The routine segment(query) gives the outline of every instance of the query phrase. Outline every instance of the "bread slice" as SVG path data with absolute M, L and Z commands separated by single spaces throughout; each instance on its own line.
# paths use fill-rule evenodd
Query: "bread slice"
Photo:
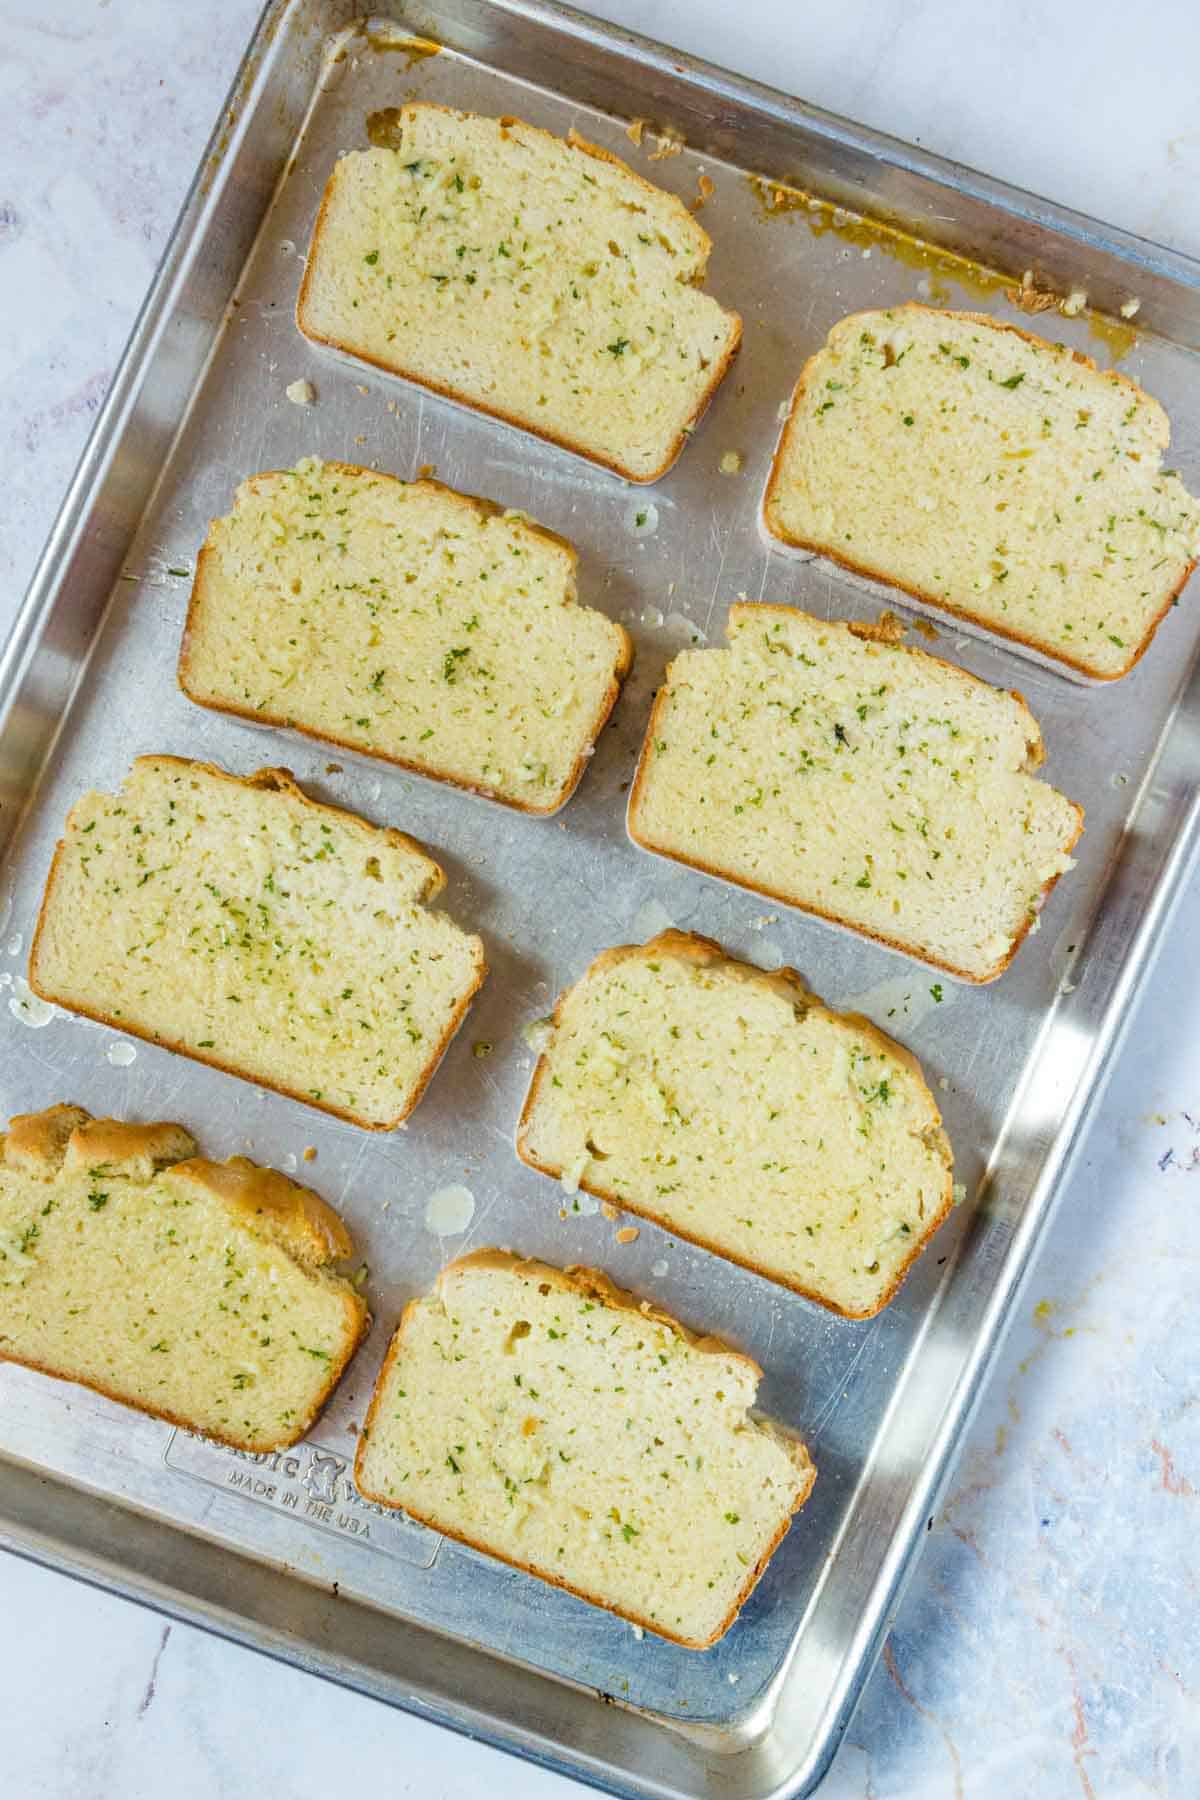
M 140 1124 L 93 1118 L 80 1107 L 60 1103 L 40 1113 L 16 1116 L 0 1140 L 0 1357 L 78 1383 L 145 1412 L 253 1453 L 279 1449 L 300 1439 L 316 1419 L 367 1329 L 367 1308 L 353 1284 L 333 1271 L 333 1263 L 353 1255 L 353 1245 L 340 1218 L 312 1192 L 239 1156 L 220 1165 L 200 1158 L 190 1133 L 174 1123 Z
M 1115 679 L 1135 665 L 1200 554 L 1200 504 L 1161 463 L 1170 428 L 1163 408 L 1123 374 L 1100 371 L 1088 357 L 986 317 L 911 304 L 845 317 L 802 370 L 765 492 L 762 520 L 769 535 L 787 545 L 814 550 L 1095 680 Z
M 356 1480 L 363 1494 L 690 1648 L 706 1648 L 729 1628 L 810 1489 L 816 1473 L 800 1439 L 750 1412 L 762 1371 L 752 1360 L 714 1339 L 700 1338 L 590 1269 L 561 1269 L 484 1249 L 447 1266 L 433 1293 L 408 1305 L 385 1361 L 356 1456 Z
M 753 602 L 730 608 L 727 649 L 686 651 L 676 658 L 656 699 L 630 798 L 628 829 L 637 844 L 874 937 L 968 981 L 989 982 L 1006 968 L 1062 871 L 1082 828 L 1082 810 L 1032 774 L 1044 759 L 1040 730 L 1022 700 L 869 626 L 830 623 L 788 607 Z
M 575 601 L 575 550 L 565 541 L 513 514 L 426 480 L 408 483 L 358 467 L 308 460 L 293 470 L 260 474 L 242 483 L 231 515 L 213 522 L 198 561 L 179 667 L 180 685 L 197 702 L 351 748 L 480 792 L 527 812 L 548 813 L 560 807 L 574 790 L 631 662 L 631 641 L 623 628 Z
M 512 118 L 490 118 L 412 103 L 399 111 L 399 147 L 350 152 L 337 162 L 321 203 L 297 308 L 298 327 L 310 340 L 336 347 L 599 462 L 634 482 L 654 481 L 671 466 L 725 373 L 740 341 L 741 320 L 700 290 L 710 249 L 708 236 L 678 198 L 651 185 L 616 158 L 572 134 L 564 140 Z
M 668 929 L 647 943 L 606 950 L 556 1004 L 549 1040 L 535 1068 L 517 1136 L 518 1153 L 527 1164 L 651 1220 L 850 1318 L 870 1318 L 886 1304 L 952 1205 L 951 1154 L 938 1111 L 915 1057 L 864 1019 L 825 1008 L 791 968 L 769 974 L 735 959 L 707 938 Z
M 249 1079 L 370 1129 L 393 1129 L 412 1111 L 486 972 L 481 942 L 424 904 L 444 887 L 443 871 L 409 838 L 308 798 L 284 769 L 264 769 L 243 780 L 212 765 L 165 756 L 139 757 L 119 794 L 88 793 L 73 807 L 52 864 L 31 953 L 29 984 L 42 998 Z

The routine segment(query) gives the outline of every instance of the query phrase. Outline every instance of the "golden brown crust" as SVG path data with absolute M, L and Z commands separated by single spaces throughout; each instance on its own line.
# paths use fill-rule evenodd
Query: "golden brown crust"
M 31 990 L 42 999 L 141 1040 L 162 1047 L 341 1119 L 371 1132 L 394 1131 L 410 1116 L 420 1100 L 489 970 L 480 939 L 474 938 L 478 950 L 474 982 L 461 999 L 438 1043 L 434 1046 L 404 1110 L 391 1121 L 370 1120 L 257 1072 L 250 1073 L 200 1048 L 65 998 L 39 984 L 37 962 L 50 902 L 66 843 L 60 838 L 54 852 L 33 935 L 27 977 Z M 432 871 L 414 902 L 424 904 L 443 890 L 447 877 L 418 842 L 394 828 L 376 826 L 347 810 L 310 798 L 286 768 L 262 768 L 246 778 L 232 775 L 213 764 L 164 754 L 136 757 L 133 767 L 168 765 L 198 770 L 235 785 L 283 793 L 360 831 L 370 842 L 382 837 L 389 845 L 418 853 Z
M 233 1216 L 253 1229 L 269 1236 L 297 1260 L 317 1269 L 354 1255 L 354 1245 L 347 1228 L 337 1213 L 320 1196 L 272 1168 L 257 1165 L 243 1156 L 233 1156 L 221 1165 L 199 1157 L 178 1161 L 169 1173 L 171 1184 L 200 1187 L 217 1199 Z
M 295 732 L 312 741 L 332 745 L 463 791 L 473 793 L 530 816 L 549 816 L 560 810 L 573 795 L 586 769 L 590 752 L 607 723 L 633 662 L 633 641 L 626 627 L 615 621 L 608 621 L 620 636 L 613 672 L 588 732 L 586 742 L 556 796 L 546 806 L 523 802 L 484 784 L 476 784 L 418 762 L 296 722 L 287 715 L 262 708 L 249 708 L 214 699 L 189 686 L 191 645 L 205 601 L 208 570 L 214 554 L 209 535 L 198 554 L 176 671 L 178 687 L 189 699 L 209 710 Z M 486 498 L 464 494 L 426 477 L 408 484 L 393 476 L 331 459 L 324 464 L 349 476 L 363 475 L 413 489 L 422 489 L 461 503 L 481 519 L 502 516 L 509 510 Z M 570 554 L 573 569 L 578 563 L 578 551 L 569 540 L 521 515 L 526 530 Z M 288 471 L 271 470 L 257 473 L 238 486 L 280 476 Z M 563 603 L 583 606 L 573 594 Z
M 312 1266 L 353 1255 L 354 1246 L 342 1221 L 320 1197 L 276 1172 L 236 1156 L 223 1165 L 195 1156 L 196 1142 L 182 1126 L 169 1122 L 143 1123 L 93 1118 L 85 1109 L 61 1102 L 39 1113 L 13 1116 L 8 1133 L 0 1137 L 0 1163 L 26 1177 L 50 1181 L 84 1167 L 105 1164 L 106 1172 L 144 1183 L 156 1179 L 192 1181 L 214 1195 L 249 1229 L 266 1236 L 294 1260 Z M 333 1288 L 343 1303 L 346 1321 L 343 1346 L 330 1356 L 327 1380 L 308 1413 L 285 1434 L 269 1440 L 242 1438 L 208 1428 L 203 1434 L 214 1441 L 252 1452 L 287 1448 L 304 1436 L 324 1407 L 365 1334 L 369 1321 L 365 1300 L 344 1280 Z M 122 1394 L 104 1384 L 16 1353 L 0 1339 L 0 1358 L 86 1388 L 131 1409 L 190 1431 L 198 1430 L 194 1420 Z M 322 1228 L 327 1255 L 304 1254 L 306 1230 L 314 1249 Z M 275 1228 L 291 1217 L 292 1226 Z
M 296 306 L 296 327 L 309 341 L 368 364 L 420 388 L 569 451 L 596 466 L 604 467 L 633 484 L 648 485 L 660 480 L 675 463 L 725 377 L 742 343 L 742 319 L 728 308 L 721 308 L 732 327 L 726 351 L 711 365 L 710 378 L 660 466 L 648 474 L 631 470 L 615 459 L 590 450 L 577 441 L 553 433 L 480 400 L 470 399 L 441 383 L 414 374 L 398 361 L 388 362 L 324 336 L 306 323 L 305 314 L 314 264 L 340 165 L 335 164 L 323 193 L 314 228 Z M 619 158 L 581 142 L 572 146 L 628 168 Z M 635 180 L 656 192 L 660 192 L 635 171 L 628 170 Z
M 81 1168 L 98 1168 L 145 1182 L 159 1169 L 195 1154 L 196 1142 L 183 1126 L 166 1122 L 138 1124 L 109 1118 L 95 1119 L 80 1107 L 60 1102 L 40 1112 L 13 1116 L 8 1133 L 0 1139 L 0 1163 L 34 1179 L 51 1179 L 62 1170 L 69 1174 Z
M 105 1172 L 125 1175 L 138 1180 L 150 1180 L 156 1171 L 196 1154 L 195 1139 L 182 1126 L 172 1123 L 135 1124 L 114 1119 L 88 1119 L 73 1131 L 67 1144 L 63 1166 L 68 1173 L 81 1168 L 103 1168 Z
M 203 1187 L 250 1229 L 269 1231 L 294 1258 L 309 1264 L 325 1264 L 352 1256 L 355 1248 L 342 1219 L 319 1195 L 281 1173 L 237 1154 L 221 1164 L 199 1156 L 195 1138 L 176 1122 L 135 1122 L 93 1115 L 71 1103 L 57 1103 L 37 1113 L 13 1116 L 7 1133 L 0 1137 L 0 1163 L 25 1175 L 52 1178 L 88 1168 L 146 1184 L 165 1170 Z
M 798 1512 L 810 1494 L 817 1472 L 801 1439 L 772 1420 L 771 1426 L 804 1481 L 772 1540 L 746 1578 L 728 1613 L 711 1634 L 701 1640 L 681 1637 L 654 1620 L 622 1608 L 549 1571 L 534 1568 L 364 1484 L 361 1468 L 379 1404 L 401 1346 L 408 1317 L 421 1302 L 420 1296 L 406 1305 L 385 1357 L 355 1452 L 354 1483 L 365 1497 L 389 1509 L 399 1511 L 448 1538 L 461 1543 L 686 1649 L 703 1650 L 712 1646 L 730 1629 Z M 695 1334 L 678 1320 L 614 1284 L 602 1271 L 576 1264 L 564 1269 L 502 1249 L 480 1248 L 448 1264 L 439 1277 L 438 1292 L 453 1271 L 472 1266 L 519 1271 L 574 1295 L 579 1295 L 666 1326 L 693 1348 L 746 1362 L 758 1382 L 763 1372 L 753 1359 L 719 1339 Z
M 1006 955 L 990 970 L 981 975 L 957 967 L 899 938 L 892 937 L 798 900 L 786 892 L 742 876 L 734 876 L 702 860 L 653 844 L 638 834 L 636 819 L 648 766 L 651 746 L 659 734 L 660 718 L 668 696 L 671 665 L 667 667 L 665 680 L 655 697 L 629 796 L 626 820 L 627 833 L 635 846 L 747 891 L 754 892 L 833 925 L 886 946 L 920 962 L 973 985 L 989 985 L 1008 969 L 1061 875 L 1054 875 L 1041 886 L 1038 906 L 1030 908 Z M 1030 761 L 1025 772 L 1038 768 L 1043 758 L 1042 736 L 1022 697 L 1014 690 L 1005 690 L 1024 708 L 1036 737 L 1029 744 Z M 953 671 L 966 682 L 991 687 L 986 681 L 913 646 L 895 645 L 904 654 L 923 657 Z M 1061 849 L 1069 856 L 1084 828 L 1084 809 L 1068 799 L 1076 817 L 1075 831 Z M 786 614 L 802 610 L 761 601 L 730 609 L 730 619 L 738 610 L 755 611 L 765 609 Z
M 693 1231 L 646 1204 L 635 1201 L 583 1175 L 578 1185 L 587 1193 L 656 1224 L 667 1231 L 841 1316 L 855 1321 L 873 1318 L 892 1301 L 911 1269 L 947 1217 L 953 1206 L 952 1152 L 938 1108 L 917 1057 L 861 1014 L 837 1011 L 814 994 L 797 970 L 786 965 L 775 971 L 763 971 L 732 956 L 717 940 L 669 927 L 644 944 L 612 947 L 597 956 L 574 985 L 560 993 L 552 1015 L 555 1028 L 560 1024 L 570 995 L 600 974 L 626 960 L 649 960 L 652 955 L 670 955 L 702 967 L 723 966 L 745 981 L 843 1024 L 851 1024 L 889 1057 L 901 1063 L 919 1084 L 935 1116 L 930 1129 L 936 1131 L 944 1151 L 946 1172 L 941 1203 L 886 1290 L 872 1307 L 860 1310 L 843 1307 L 819 1291 L 784 1276 Z M 558 1180 L 564 1169 L 541 1161 L 528 1149 L 527 1134 L 550 1063 L 545 1051 L 538 1058 L 518 1123 L 515 1146 L 519 1158 L 529 1167 Z
M 40 1112 L 12 1116 L 8 1132 L 0 1139 L 0 1160 L 5 1166 L 36 1179 L 51 1179 L 61 1167 L 67 1144 L 73 1131 L 90 1118 L 83 1109 L 67 1103 L 60 1103 Z
M 821 556 L 853 574 L 882 583 L 940 615 L 960 619 L 982 635 L 1026 649 L 1052 666 L 1062 666 L 1093 682 L 1104 683 L 1124 678 L 1141 660 L 1168 611 L 1174 605 L 1198 563 L 1191 559 L 1123 666 L 1114 672 L 1099 671 L 1060 648 L 1038 641 L 918 587 L 900 581 L 820 543 L 793 535 L 771 521 L 771 509 L 782 474 L 782 462 L 797 424 L 798 409 L 813 365 L 827 347 L 827 342 L 805 362 L 792 393 L 788 414 L 775 451 L 760 505 L 760 522 L 764 534 L 775 543 Z M 905 302 L 887 310 L 894 312 L 915 311 L 963 320 L 1017 336 L 1038 349 L 1059 352 L 1108 381 L 1127 388 L 1139 399 L 1159 404 L 1123 371 L 1100 369 L 1094 359 L 1079 351 L 1055 344 L 1012 323 L 971 311 L 948 312 L 916 302 Z M 837 321 L 841 325 L 879 310 L 873 309 Z

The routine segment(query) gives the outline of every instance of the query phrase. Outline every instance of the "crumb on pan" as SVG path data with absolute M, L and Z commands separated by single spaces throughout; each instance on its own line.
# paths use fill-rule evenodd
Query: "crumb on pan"
M 1027 268 L 1022 274 L 1020 286 L 1005 288 L 1005 296 L 1009 302 L 1028 314 L 1034 315 L 1054 307 L 1058 302 L 1054 292 L 1038 286 L 1032 268 Z
M 889 609 L 885 609 L 876 622 L 872 633 L 876 641 L 893 644 L 901 643 L 905 633 L 905 623 L 898 615 Z

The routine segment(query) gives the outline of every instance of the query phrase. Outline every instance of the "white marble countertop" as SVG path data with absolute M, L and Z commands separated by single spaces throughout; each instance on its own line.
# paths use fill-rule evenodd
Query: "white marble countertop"
M 1185 903 L 1131 1034 L 1091 1144 L 1073 1179 L 951 1491 L 822 1800 L 1106 1800 L 1200 1795 L 1200 1339 L 1194 1298 L 1200 1262 L 1200 902 Z M 0 446 L 7 496 L 0 522 L 0 628 L 7 624 L 61 496 L 258 8 L 258 0 L 0 0 L 0 92 L 6 116 L 0 155 Z M 1045 8 L 963 0 L 952 8 L 912 0 L 742 0 L 592 0 L 593 10 L 1164 242 L 1200 255 L 1200 9 L 1075 0 Z M 0 1558 L 0 1767 L 13 1800 L 219 1799 L 250 1792 L 317 1800 L 338 1789 L 422 1796 L 563 1797 L 583 1789 L 12 1558 Z

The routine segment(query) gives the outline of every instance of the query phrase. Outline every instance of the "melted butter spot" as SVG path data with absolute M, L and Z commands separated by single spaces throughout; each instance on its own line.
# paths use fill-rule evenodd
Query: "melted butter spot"
M 475 1200 L 472 1191 L 462 1184 L 451 1184 L 437 1190 L 429 1197 L 425 1212 L 425 1225 L 427 1230 L 440 1237 L 459 1235 L 467 1230 L 474 1216 Z
M 10 1013 L 20 1023 L 32 1029 L 43 1029 L 57 1016 L 58 1008 L 36 995 L 23 977 L 17 977 L 13 984 L 14 991 L 8 1002 Z

